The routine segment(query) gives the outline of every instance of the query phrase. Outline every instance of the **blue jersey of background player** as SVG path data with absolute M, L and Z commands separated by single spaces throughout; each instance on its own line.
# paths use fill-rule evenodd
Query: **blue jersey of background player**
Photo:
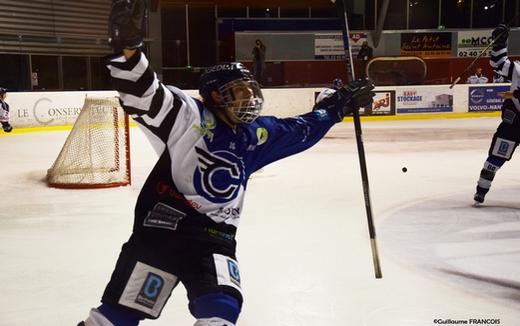
M 109 31 L 116 54 L 110 61 L 108 66 L 123 107 L 140 126 L 159 155 L 158 161 L 145 182 L 136 203 L 133 231 L 129 239 L 123 246 L 114 271 L 102 297 L 102 305 L 91 310 L 83 325 L 136 325 L 145 318 L 157 319 L 177 283 L 182 282 L 187 291 L 190 312 L 197 319 L 196 326 L 231 326 L 236 324 L 241 308 L 243 299 L 239 269 L 235 253 L 236 246 L 235 237 L 241 214 L 249 174 L 272 162 L 307 149 L 319 141 L 332 126 L 353 110 L 371 103 L 374 94 L 372 84 L 365 80 L 356 81 L 321 101 L 312 112 L 292 118 L 284 119 L 260 115 L 264 101 L 260 87 L 248 70 L 241 63 L 225 63 L 211 67 L 201 76 L 199 89 L 202 100 L 190 97 L 178 88 L 164 85 L 158 80 L 146 57 L 139 49 L 142 43 L 143 0 L 129 1 L 113 1 L 109 24 Z

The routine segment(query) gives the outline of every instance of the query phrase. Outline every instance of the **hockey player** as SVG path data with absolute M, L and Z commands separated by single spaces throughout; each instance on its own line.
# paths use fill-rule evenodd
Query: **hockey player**
M 122 0 L 113 2 L 109 20 L 111 43 L 117 54 L 109 61 L 108 66 L 123 107 L 142 128 L 159 155 L 158 161 L 145 182 L 136 203 L 133 231 L 128 241 L 124 244 L 110 280 L 103 294 L 101 306 L 91 310 L 87 319 L 80 326 L 137 325 L 141 319 L 157 319 L 177 283 L 182 282 L 187 291 L 190 312 L 196 319 L 196 326 L 232 326 L 236 324 L 243 300 L 238 263 L 235 254 L 235 236 L 241 215 L 245 191 L 249 175 L 267 164 L 302 151 L 317 143 L 333 125 L 358 108 L 372 102 L 373 86 L 369 81 L 359 80 L 339 90 L 319 104 L 314 111 L 294 118 L 280 119 L 269 116 L 259 116 L 264 100 L 258 84 L 241 63 L 220 64 L 210 68 L 201 76 L 199 90 L 202 100 L 190 97 L 176 87 L 163 85 L 157 78 L 145 55 L 140 49 L 142 44 L 143 0 Z
M 474 75 L 468 77 L 466 83 L 469 84 L 484 84 L 488 83 L 488 79 L 487 77 L 483 75 L 482 69 L 481 67 L 477 67 Z
M 0 122 L 2 125 L 3 131 L 8 133 L 12 131 L 13 129 L 9 122 L 9 105 L 5 101 L 7 90 L 4 88 L 0 88 Z
M 485 196 L 489 190 L 496 173 L 506 161 L 510 160 L 514 152 L 520 141 L 520 118 L 519 114 L 520 106 L 520 91 L 519 87 L 520 79 L 520 62 L 516 61 L 512 62 L 507 55 L 507 41 L 509 32 L 509 28 L 504 24 L 500 24 L 492 33 L 495 42 L 492 50 L 490 63 L 495 73 L 501 76 L 507 81 L 511 81 L 511 86 L 510 91 L 498 94 L 505 99 L 502 106 L 501 122 L 493 136 L 487 158 L 481 171 L 474 196 L 475 204 L 483 203 Z
M 343 87 L 344 85 L 342 79 L 338 78 L 335 78 L 332 83 L 332 89 L 338 90 L 339 89 Z

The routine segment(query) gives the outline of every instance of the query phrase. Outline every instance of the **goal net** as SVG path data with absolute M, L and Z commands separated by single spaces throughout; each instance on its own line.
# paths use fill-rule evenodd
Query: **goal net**
M 129 127 L 128 117 L 121 107 L 117 98 L 90 98 L 86 97 L 83 107 L 55 162 L 47 172 L 47 184 L 52 187 L 73 189 L 90 188 L 98 188 L 115 187 L 129 185 L 131 181 L 130 176 Z

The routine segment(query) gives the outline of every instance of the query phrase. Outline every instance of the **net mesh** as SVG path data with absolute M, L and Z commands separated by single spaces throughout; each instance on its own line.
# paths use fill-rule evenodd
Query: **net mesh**
M 128 119 L 120 105 L 118 99 L 114 98 L 86 98 L 83 108 L 80 113 L 57 158 L 52 166 L 47 172 L 47 181 L 49 186 L 63 188 L 97 188 L 122 186 L 130 184 L 129 134 Z

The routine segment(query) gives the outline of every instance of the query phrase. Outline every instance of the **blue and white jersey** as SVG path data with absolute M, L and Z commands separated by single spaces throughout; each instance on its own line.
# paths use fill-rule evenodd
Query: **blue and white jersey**
M 139 196 L 136 206 L 136 225 L 142 225 L 176 230 L 180 233 L 189 233 L 202 228 L 214 236 L 232 239 L 238 226 L 248 180 L 250 175 L 267 164 L 307 149 L 319 141 L 336 121 L 324 111 L 312 112 L 292 118 L 280 119 L 270 116 L 261 116 L 252 123 L 240 125 L 234 130 L 214 116 L 200 100 L 190 97 L 178 88 L 163 85 L 157 78 L 144 54 L 138 52 L 127 61 L 123 56 L 114 57 L 108 65 L 116 88 L 119 92 L 122 106 L 143 129 L 159 156 L 159 161 L 150 174 Z
M 514 91 L 519 88 L 520 84 L 520 62 L 516 61 L 512 61 L 508 58 L 507 53 L 507 45 L 495 45 L 491 53 L 490 65 L 497 74 L 504 77 L 504 82 L 511 82 L 511 86 L 510 90 Z M 513 102 L 516 108 L 516 109 L 520 111 L 520 103 L 518 98 L 513 98 Z

